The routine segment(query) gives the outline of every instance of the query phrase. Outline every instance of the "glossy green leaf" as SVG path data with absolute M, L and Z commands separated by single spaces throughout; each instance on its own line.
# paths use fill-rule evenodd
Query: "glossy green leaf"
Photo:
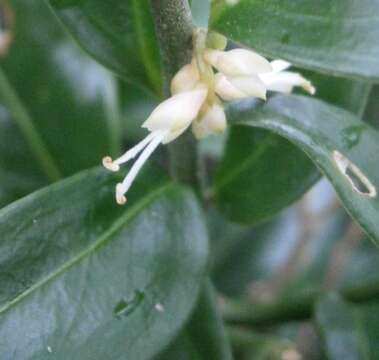
M 231 349 L 226 334 L 222 320 L 218 307 L 216 296 L 211 284 L 208 280 L 202 291 L 196 307 L 192 314 L 189 322 L 181 334 L 159 358 L 161 360 L 206 360 L 210 359 L 227 360 L 232 359 Z
M 331 294 L 321 299 L 316 308 L 316 318 L 325 342 L 326 352 L 329 360 L 337 360 L 346 359 L 350 360 L 369 359 L 377 359 L 379 352 L 379 343 L 377 340 L 377 336 L 379 329 L 379 303 L 371 303 L 363 305 L 354 305 L 347 302 L 335 294 Z
M 271 99 L 259 109 L 253 111 L 249 102 L 231 105 L 229 109 L 229 120 L 243 126 L 249 126 L 266 129 L 286 138 L 296 145 L 307 154 L 331 182 L 349 213 L 356 219 L 375 242 L 379 244 L 379 224 L 377 220 L 379 215 L 379 200 L 377 194 L 377 188 L 379 184 L 379 174 L 377 166 L 376 155 L 379 151 L 379 132 L 361 121 L 355 116 L 345 111 L 317 100 L 300 96 L 278 96 Z M 255 217 L 254 213 L 247 212 L 248 206 L 239 205 L 232 207 L 232 199 L 236 198 L 240 201 L 249 197 L 249 187 L 231 186 L 233 172 L 229 172 L 228 177 L 220 177 L 216 184 L 219 205 L 234 219 L 246 222 Z
M 369 123 L 378 128 L 379 128 L 379 86 L 377 85 L 372 88 L 372 89 L 365 112 L 365 118 Z
M 129 1 L 109 0 L 48 0 L 56 13 L 66 27 L 85 50 L 101 63 L 125 79 L 156 93 L 161 94 L 161 80 L 159 50 L 155 35 L 153 19 L 151 13 L 149 0 L 133 0 Z
M 114 186 L 117 179 L 103 170 L 87 171 L 35 193 L 3 209 L 0 213 L 0 270 L 0 346 L 3 359 L 67 359 L 71 358 L 90 359 L 151 359 L 177 334 L 195 303 L 202 283 L 207 261 L 207 237 L 200 210 L 193 194 L 180 186 L 159 178 L 156 171 L 141 176 L 131 191 L 128 204 L 124 207 L 117 206 L 114 199 Z
M 223 178 L 229 179 L 227 186 L 229 192 L 235 187 L 249 189 L 249 196 L 242 196 L 238 201 L 239 213 L 244 213 L 245 217 L 239 219 L 237 213 L 233 220 L 243 222 L 256 223 L 268 218 L 289 205 L 302 195 L 319 179 L 320 175 L 318 171 L 306 155 L 285 139 L 277 135 L 263 130 L 251 129 L 232 128 L 226 145 L 225 156 L 221 164 L 217 182 L 225 185 Z M 370 84 L 364 82 L 328 77 L 312 72 L 306 72 L 305 76 L 311 79 L 317 89 L 317 97 L 330 103 L 337 105 L 355 113 L 360 116 L 364 110 L 370 89 Z M 216 185 L 215 192 L 224 191 Z M 229 206 L 234 207 L 234 202 L 231 197 Z
M 105 154 L 119 152 L 120 132 L 118 131 L 117 94 L 113 77 L 89 58 L 66 36 L 52 13 L 43 2 L 30 2 L 22 0 L 13 0 L 12 4 L 16 21 L 14 40 L 7 55 L 1 60 L 0 111 L 1 142 L 0 166 L 1 170 L 0 185 L 4 198 L 0 203 L 4 203 L 27 193 L 45 183 L 44 174 L 52 180 L 60 176 L 66 176 L 99 163 Z M 46 153 L 57 170 L 52 174 L 42 161 Z M 43 145 L 39 154 L 35 142 L 36 136 Z
M 222 0 L 215 0 L 213 4 L 211 19 L 211 27 L 229 37 L 233 40 L 256 49 L 263 54 L 267 56 L 286 59 L 300 66 L 315 70 L 348 77 L 357 77 L 379 81 L 379 45 L 377 40 L 379 36 L 379 0 L 362 0 L 358 2 L 353 0 L 323 0 L 315 1 L 293 0 L 289 1 L 275 0 L 242 0 L 230 2 Z

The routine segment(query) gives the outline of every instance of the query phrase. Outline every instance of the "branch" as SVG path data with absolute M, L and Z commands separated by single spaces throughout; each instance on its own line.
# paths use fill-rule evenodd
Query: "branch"
M 192 52 L 192 41 L 193 27 L 191 14 L 188 2 L 187 0 L 151 0 L 151 4 L 160 48 L 165 81 L 165 94 L 169 97 L 169 87 L 171 79 L 180 68 L 184 65 L 191 62 Z M 173 177 L 183 182 L 193 185 L 197 187 L 198 183 L 197 174 L 197 157 L 196 142 L 191 133 L 188 131 L 169 145 L 170 163 L 170 170 Z

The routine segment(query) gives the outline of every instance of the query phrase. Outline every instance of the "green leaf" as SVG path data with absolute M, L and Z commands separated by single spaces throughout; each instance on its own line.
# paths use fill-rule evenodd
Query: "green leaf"
M 331 294 L 321 299 L 317 305 L 316 310 L 316 318 L 324 338 L 325 342 L 327 355 L 329 360 L 352 359 L 376 359 L 379 352 L 379 344 L 377 340 L 379 317 L 379 303 L 371 303 L 364 305 L 353 305 L 345 301 L 336 294 Z
M 101 63 L 125 79 L 161 95 L 162 82 L 161 77 L 159 50 L 155 34 L 153 19 L 151 13 L 149 0 L 134 0 L 121 2 L 117 0 L 49 0 L 52 7 L 65 26 L 85 50 Z
M 55 180 L 61 176 L 71 175 L 81 169 L 91 167 L 99 163 L 105 154 L 119 152 L 120 134 L 118 122 L 116 85 L 112 76 L 85 55 L 63 32 L 59 24 L 43 2 L 31 2 L 20 0 L 13 0 L 12 4 L 16 21 L 14 39 L 9 52 L 1 61 L 0 84 L 0 97 L 2 105 L 0 113 L 1 140 L 0 171 L 5 175 L 0 177 L 0 187 L 5 196 L 0 202 L 1 204 L 25 194 L 46 183 L 44 174 L 51 180 Z
M 124 207 L 117 206 L 114 199 L 114 185 L 118 179 L 102 170 L 87 171 L 35 193 L 3 209 L 0 213 L 0 270 L 0 347 L 3 358 L 36 359 L 125 359 L 151 359 L 177 334 L 195 303 L 203 280 L 207 262 L 207 237 L 201 211 L 193 194 L 180 186 L 159 178 L 156 170 L 141 176 L 131 191 L 128 204 Z
M 320 174 L 306 155 L 285 139 L 275 134 L 260 129 L 232 128 L 226 145 L 225 156 L 221 163 L 216 182 L 216 187 L 212 190 L 215 196 L 220 191 L 230 194 L 224 199 L 232 209 L 227 213 L 233 213 L 233 220 L 248 223 L 256 223 L 268 218 L 289 205 L 305 193 L 319 178 Z M 305 76 L 311 79 L 317 89 L 317 97 L 351 111 L 360 116 L 365 107 L 371 86 L 367 83 L 324 76 L 313 72 L 306 72 Z M 248 196 L 242 195 L 238 200 L 232 194 L 235 188 L 248 188 Z
M 178 338 L 170 346 L 159 358 L 163 360 L 187 360 L 205 360 L 210 359 L 227 360 L 232 359 L 231 349 L 227 338 L 221 316 L 219 312 L 216 295 L 209 281 L 207 281 L 202 291 L 198 302 L 189 322 Z
M 379 101 L 378 103 L 379 95 L 379 86 L 377 85 L 372 88 L 372 89 L 365 112 L 365 118 L 369 123 L 378 128 L 379 128 Z
M 328 177 L 348 211 L 378 245 L 379 243 L 379 224 L 377 220 L 379 213 L 379 200 L 377 194 L 377 190 L 379 183 L 379 174 L 375 154 L 379 153 L 379 132 L 361 121 L 355 116 L 345 111 L 317 100 L 300 96 L 278 96 L 271 99 L 259 109 L 254 111 L 249 101 L 232 105 L 229 109 L 229 120 L 243 126 L 249 126 L 266 129 L 286 138 L 292 142 L 307 154 L 323 173 Z M 231 217 L 240 220 L 247 221 L 257 216 L 253 213 L 245 213 L 248 209 L 247 205 L 233 206 L 230 200 L 233 195 L 241 202 L 244 197 L 249 199 L 249 187 L 230 186 L 225 179 L 216 183 L 216 187 L 224 191 L 218 191 L 218 203 Z
M 319 173 L 307 156 L 301 152 L 288 141 L 272 133 L 258 129 L 253 130 L 240 127 L 232 127 L 226 145 L 225 153 L 217 173 L 214 187 L 212 189 L 212 194 L 225 213 L 232 221 L 249 224 L 260 222 L 269 218 L 296 200 L 308 190 L 319 178 Z
M 379 0 L 363 0 L 358 2 L 342 0 L 321 0 L 316 2 L 299 0 L 286 1 L 278 0 L 242 0 L 229 2 L 222 0 L 215 0 L 213 4 L 211 19 L 211 28 L 224 34 L 233 40 L 256 49 L 266 56 L 285 59 L 299 66 L 323 72 L 350 77 L 364 78 L 370 81 L 379 81 L 379 46 L 377 40 L 379 36 Z

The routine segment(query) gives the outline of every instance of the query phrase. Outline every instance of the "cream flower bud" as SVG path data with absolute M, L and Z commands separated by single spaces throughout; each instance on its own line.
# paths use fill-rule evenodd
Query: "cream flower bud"
M 208 108 L 203 116 L 196 120 L 192 124 L 192 130 L 194 134 L 197 139 L 201 139 L 206 137 L 212 134 L 219 134 L 224 132 L 227 124 L 226 119 L 225 113 L 222 105 L 215 103 L 214 105 Z
M 225 101 L 230 101 L 243 99 L 249 97 L 257 97 L 266 100 L 266 88 L 262 81 L 255 75 L 247 76 L 243 76 L 227 77 L 220 73 L 215 75 L 215 90 L 218 95 Z
M 199 72 L 196 65 L 194 61 L 182 67 L 174 77 L 171 82 L 171 94 L 174 95 L 183 92 L 193 90 L 196 86 L 200 80 Z
M 292 92 L 294 87 L 298 86 L 301 87 L 310 94 L 313 95 L 315 94 L 316 90 L 312 83 L 301 75 L 301 74 L 289 71 L 284 71 L 292 65 L 286 61 L 280 60 L 276 60 L 271 62 L 273 69 L 272 73 L 259 74 L 259 77 L 263 82 L 267 88 L 267 90 L 279 92 L 283 93 L 288 94 Z
M 158 146 L 162 143 L 167 143 L 173 140 L 186 130 L 193 120 L 197 117 L 201 107 L 207 97 L 208 89 L 201 85 L 197 85 L 197 89 L 175 95 L 161 103 L 151 114 L 142 126 L 149 130 L 150 134 L 120 157 L 114 161 L 109 157 L 103 158 L 103 164 L 109 171 L 118 171 L 121 164 L 125 163 L 139 155 L 139 157 L 133 165 L 122 183 L 117 184 L 116 189 L 116 202 L 121 205 L 125 204 L 127 200 L 125 194 L 129 189 L 144 164 Z
M 253 51 L 244 49 L 235 49 L 228 51 L 223 51 L 208 49 L 204 53 L 204 57 L 205 61 L 227 76 L 245 76 L 254 75 L 254 74 L 271 72 L 272 68 L 268 60 Z
M 177 94 L 161 103 L 151 114 L 147 120 L 143 123 L 142 127 L 147 129 L 152 132 L 159 131 L 168 131 L 162 142 L 164 144 L 173 140 L 185 131 L 191 123 L 197 116 L 201 107 L 205 100 L 208 92 L 207 88 L 205 86 L 201 86 L 200 88 L 190 91 Z

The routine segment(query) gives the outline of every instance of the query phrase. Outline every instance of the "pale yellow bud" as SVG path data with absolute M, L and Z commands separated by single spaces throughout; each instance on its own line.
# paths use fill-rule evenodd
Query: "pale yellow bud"
M 161 131 L 167 131 L 167 135 L 163 139 L 162 143 L 167 143 L 173 140 L 186 130 L 191 123 L 197 116 L 201 107 L 205 100 L 208 92 L 207 88 L 203 86 L 197 89 L 175 95 L 161 103 L 152 113 L 142 126 L 152 132 Z
M 207 49 L 204 53 L 204 60 L 226 76 L 247 76 L 262 73 L 272 72 L 272 68 L 268 60 L 253 51 L 244 49 L 235 49 L 228 51 L 218 51 L 220 50 Z
M 250 76 L 227 77 L 220 73 L 218 73 L 215 78 L 215 90 L 218 95 L 225 101 L 231 101 L 238 100 L 250 97 L 255 97 L 260 98 L 266 100 L 266 88 L 262 81 L 258 77 L 254 75 Z
M 171 82 L 171 95 L 175 95 L 179 93 L 189 91 L 194 89 L 200 80 L 199 72 L 196 65 L 194 61 L 193 62 L 182 67 L 174 77 Z
M 222 105 L 216 103 L 207 109 L 203 116 L 196 120 L 192 124 L 192 130 L 194 134 L 197 139 L 201 139 L 206 137 L 212 134 L 219 134 L 224 132 L 227 124 L 226 119 L 225 113 Z

